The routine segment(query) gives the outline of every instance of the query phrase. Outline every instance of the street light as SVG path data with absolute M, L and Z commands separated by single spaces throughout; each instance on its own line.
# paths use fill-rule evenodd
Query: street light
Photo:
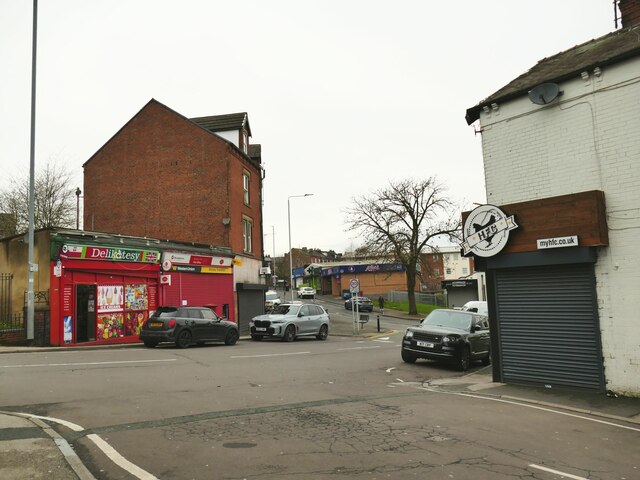
M 79 228 L 79 201 L 81 193 L 82 193 L 80 188 L 78 187 L 75 192 L 76 198 L 77 196 L 76 215 L 76 230 L 80 229 Z
M 288 196 L 288 224 L 289 246 L 290 281 L 291 301 L 293 301 L 293 272 L 292 257 L 291 236 L 291 232 L 290 209 L 290 199 L 293 198 L 312 196 L 314 194 L 306 193 L 307 194 Z

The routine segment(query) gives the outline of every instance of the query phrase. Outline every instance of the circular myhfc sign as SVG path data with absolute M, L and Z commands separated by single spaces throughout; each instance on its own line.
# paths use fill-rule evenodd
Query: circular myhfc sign
M 507 244 L 509 236 L 509 231 L 518 227 L 513 216 L 508 216 L 497 207 L 489 204 L 477 207 L 469 214 L 464 224 L 463 229 L 464 241 L 462 245 L 464 254 L 472 252 L 476 255 L 483 257 L 490 257 L 495 255 L 501 251 Z

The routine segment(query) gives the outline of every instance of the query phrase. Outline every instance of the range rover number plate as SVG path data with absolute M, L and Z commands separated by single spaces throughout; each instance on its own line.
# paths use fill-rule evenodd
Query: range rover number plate
M 426 342 L 418 341 L 416 342 L 417 346 L 421 347 L 430 348 L 434 348 L 434 345 L 435 344 Z

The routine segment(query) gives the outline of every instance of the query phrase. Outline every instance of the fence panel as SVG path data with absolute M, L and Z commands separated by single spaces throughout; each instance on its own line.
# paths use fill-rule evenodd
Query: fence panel
M 415 292 L 416 303 L 423 304 L 434 305 L 443 307 L 447 307 L 447 298 L 446 294 L 434 294 Z M 389 291 L 386 296 L 386 300 L 390 302 L 408 302 L 408 292 L 404 291 Z

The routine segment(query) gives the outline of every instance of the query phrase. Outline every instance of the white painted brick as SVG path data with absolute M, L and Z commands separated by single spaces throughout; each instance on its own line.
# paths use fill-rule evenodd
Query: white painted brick
M 640 83 L 621 84 L 626 80 L 634 79 L 640 69 L 640 59 L 617 66 L 606 67 L 603 80 L 586 88 L 579 77 L 561 84 L 561 104 L 546 108 L 534 105 L 525 96 L 500 106 L 500 116 L 485 117 L 481 113 L 482 142 L 488 203 L 500 205 L 590 190 L 601 190 L 605 192 L 610 245 L 599 249 L 596 267 L 596 285 L 605 373 L 607 388 L 621 393 L 640 396 L 640 278 L 640 260 L 638 240 L 640 231 Z M 596 89 L 607 89 L 572 101 L 577 96 L 588 92 L 595 84 Z

